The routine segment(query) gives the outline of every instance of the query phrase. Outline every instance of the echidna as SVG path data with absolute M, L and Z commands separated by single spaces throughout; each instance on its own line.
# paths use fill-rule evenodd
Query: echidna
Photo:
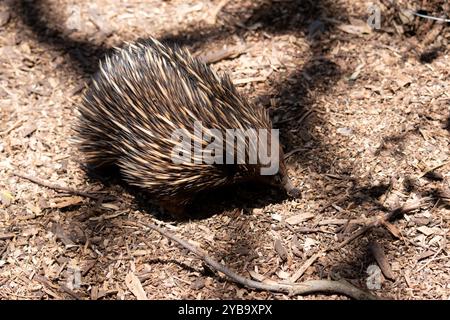
M 201 122 L 202 127 L 217 130 L 225 135 L 226 129 L 267 129 L 270 134 L 272 126 L 268 113 L 263 107 L 252 105 L 237 91 L 228 76 L 220 76 L 199 59 L 195 58 L 185 49 L 167 46 L 151 38 L 127 44 L 100 62 L 99 69 L 93 77 L 91 84 L 84 94 L 83 102 L 79 108 L 79 117 L 76 129 L 79 148 L 85 156 L 88 168 L 99 168 L 114 165 L 119 167 L 123 179 L 131 185 L 143 188 L 167 211 L 174 215 L 181 214 L 198 192 L 247 180 L 271 181 L 285 188 L 289 195 L 298 196 L 298 190 L 293 187 L 288 177 L 281 147 L 277 150 L 279 158 L 279 170 L 269 177 L 261 175 L 262 161 L 250 162 L 248 155 L 243 163 L 216 162 L 208 163 L 202 162 L 195 153 L 188 155 L 190 161 L 174 161 L 173 152 L 181 143 L 173 138 L 174 131 L 182 129 L 190 134 L 195 142 L 194 124 Z M 246 139 L 246 146 L 255 146 L 260 139 Z M 223 144 L 223 159 L 231 153 Z M 216 149 L 210 155 L 221 157 Z M 265 147 L 270 150 L 270 136 Z M 201 146 L 206 146 L 208 141 L 200 141 Z

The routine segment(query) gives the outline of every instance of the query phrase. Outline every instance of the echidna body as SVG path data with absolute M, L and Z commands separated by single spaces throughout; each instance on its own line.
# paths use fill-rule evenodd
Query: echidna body
M 228 76 L 219 76 L 206 64 L 191 56 L 187 50 L 167 47 L 153 38 L 128 44 L 103 60 L 92 80 L 90 87 L 86 90 L 82 104 L 79 108 L 79 120 L 76 128 L 78 144 L 89 167 L 99 168 L 116 164 L 120 169 L 123 179 L 130 184 L 145 189 L 171 214 L 181 214 L 198 192 L 246 180 L 256 180 L 260 178 L 260 164 L 211 164 L 194 162 L 174 163 L 172 156 L 172 151 L 178 142 L 171 138 L 173 131 L 181 128 L 193 133 L 194 122 L 200 122 L 204 128 L 220 129 L 222 133 L 227 129 L 272 129 L 271 122 L 265 108 L 252 105 L 238 93 Z M 288 178 L 280 147 L 280 169 L 277 175 L 280 184 L 289 192 L 296 193 Z

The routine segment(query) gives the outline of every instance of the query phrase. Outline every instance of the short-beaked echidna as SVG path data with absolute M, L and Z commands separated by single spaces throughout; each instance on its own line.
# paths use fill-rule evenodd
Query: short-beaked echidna
M 84 95 L 79 111 L 78 122 L 76 128 L 76 140 L 89 168 L 98 168 L 114 165 L 119 167 L 123 180 L 132 185 L 145 189 L 165 210 L 174 215 L 181 214 L 198 192 L 247 180 L 271 181 L 285 188 L 289 195 L 298 196 L 298 190 L 293 187 L 288 177 L 281 147 L 276 150 L 279 154 L 279 171 L 270 177 L 261 176 L 261 162 L 250 162 L 247 156 L 245 163 L 207 163 L 193 159 L 199 155 L 193 153 L 190 161 L 173 161 L 173 151 L 181 142 L 173 140 L 173 131 L 183 129 L 193 135 L 194 124 L 200 122 L 204 128 L 217 129 L 225 135 L 226 129 L 267 129 L 270 135 L 272 126 L 269 116 L 264 107 L 250 104 L 236 89 L 228 76 L 220 76 L 206 64 L 194 57 L 185 49 L 167 46 L 154 39 L 150 38 L 125 45 L 101 61 L 99 67 Z M 247 138 L 246 145 L 257 142 Z M 228 152 L 224 143 L 223 158 Z M 202 146 L 208 145 L 208 141 L 200 141 Z

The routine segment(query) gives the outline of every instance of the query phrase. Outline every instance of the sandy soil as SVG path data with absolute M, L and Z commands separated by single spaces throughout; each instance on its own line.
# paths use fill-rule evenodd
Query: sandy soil
M 298 297 L 248 290 L 226 280 L 185 250 L 155 232 L 125 224 L 127 220 L 157 221 L 174 233 L 205 249 L 210 255 L 246 277 L 280 282 L 289 280 L 297 273 L 298 282 L 311 279 L 342 279 L 367 290 L 368 269 L 379 271 L 378 265 L 387 264 L 392 274 L 381 276 L 372 293 L 388 299 L 450 299 L 449 219 L 450 207 L 450 119 L 448 25 L 406 14 L 403 9 L 422 9 L 424 13 L 435 16 L 450 15 L 446 1 L 397 1 L 398 7 L 389 6 L 390 1 L 374 2 L 381 10 L 381 29 L 371 30 L 366 23 L 369 16 L 366 1 L 246 1 L 142 1 L 5 0 L 0 5 L 0 299 L 135 299 L 140 285 L 149 299 L 345 299 L 339 295 L 314 295 Z M 236 54 L 211 64 L 218 72 L 227 72 L 249 99 L 268 108 L 280 133 L 293 181 L 302 189 L 302 199 L 290 200 L 275 191 L 240 186 L 198 200 L 199 216 L 177 222 L 161 214 L 145 195 L 114 181 L 103 182 L 86 177 L 80 163 L 81 156 L 70 142 L 75 115 L 85 85 L 97 67 L 97 61 L 113 46 L 150 35 L 162 40 L 178 43 L 203 56 L 232 48 Z M 46 181 L 105 196 L 98 200 L 61 193 L 17 177 L 13 173 L 23 173 Z M 387 223 L 370 228 L 339 249 L 330 250 L 378 217 L 393 212 L 401 213 Z M 383 258 L 375 260 L 374 247 L 385 253 Z M 311 265 L 298 272 L 312 256 Z

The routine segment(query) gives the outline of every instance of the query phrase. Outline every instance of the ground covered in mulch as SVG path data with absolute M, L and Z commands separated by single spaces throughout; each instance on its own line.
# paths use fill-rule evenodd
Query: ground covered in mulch
M 202 263 L 198 258 L 154 231 L 125 223 L 130 220 L 148 222 L 152 221 L 205 250 L 209 255 L 245 277 L 267 282 L 298 282 L 314 279 L 344 280 L 385 299 L 450 299 L 450 247 L 448 243 L 450 203 L 450 161 L 449 24 L 415 16 L 409 10 L 436 17 L 450 16 L 447 1 L 373 1 L 381 16 L 381 27 L 375 31 L 366 24 L 370 14 L 366 1 L 341 0 L 299 1 L 234 0 L 226 1 L 142 1 L 8 0 L 0 2 L 0 298 L 5 299 L 181 299 L 344 299 L 339 295 L 314 295 L 298 297 L 249 290 L 235 284 Z M 274 190 L 249 186 L 239 186 L 198 198 L 196 215 L 180 222 L 163 215 L 143 193 L 116 181 L 87 177 L 80 164 L 81 155 L 70 143 L 76 108 L 85 85 L 97 67 L 97 61 L 115 45 L 149 36 L 186 46 L 197 55 L 208 58 L 215 70 L 228 73 L 242 93 L 270 110 L 275 127 L 279 129 L 292 179 L 302 190 L 302 198 L 291 200 Z M 59 192 L 14 176 L 16 172 L 102 196 L 96 200 Z M 394 212 L 391 220 L 373 224 L 374 220 Z

